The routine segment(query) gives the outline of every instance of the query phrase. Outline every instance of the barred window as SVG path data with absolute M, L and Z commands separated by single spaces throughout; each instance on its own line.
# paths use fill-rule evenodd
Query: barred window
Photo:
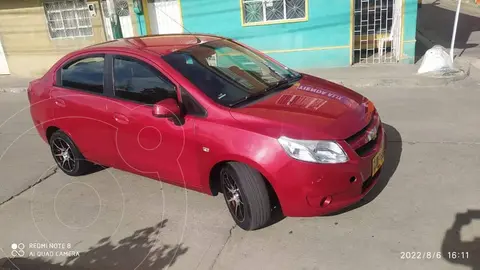
M 50 35 L 52 39 L 68 38 L 92 36 L 93 32 L 92 23 L 86 0 L 48 0 L 44 2 L 44 9 Z
M 278 21 L 292 20 L 293 21 L 305 20 L 307 17 L 307 10 L 308 0 L 242 0 L 243 18 L 243 24 L 261 24 L 262 22 L 267 23 Z

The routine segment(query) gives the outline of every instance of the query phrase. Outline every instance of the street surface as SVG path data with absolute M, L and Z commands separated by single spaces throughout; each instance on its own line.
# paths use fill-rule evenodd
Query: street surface
M 80 178 L 71 178 L 56 169 L 48 147 L 37 134 L 30 119 L 26 94 L 0 93 L 0 264 L 6 269 L 129 269 L 324 269 L 454 269 L 480 269 L 480 165 L 480 105 L 480 86 L 469 80 L 441 87 L 371 87 L 355 89 L 375 101 L 388 134 L 386 162 L 379 184 L 362 203 L 338 215 L 310 218 L 285 218 L 266 228 L 250 233 L 235 227 L 221 196 L 212 197 L 109 168 Z M 5 259 L 25 251 L 23 258 Z

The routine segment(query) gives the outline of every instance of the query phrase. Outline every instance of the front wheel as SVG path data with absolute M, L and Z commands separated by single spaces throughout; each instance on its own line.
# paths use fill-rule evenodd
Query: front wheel
M 253 230 L 261 228 L 266 225 L 270 221 L 271 211 L 269 194 L 262 175 L 257 171 L 245 164 L 232 162 L 225 165 L 220 172 L 220 176 L 222 192 L 229 210 L 233 218 L 238 226 L 245 230 Z

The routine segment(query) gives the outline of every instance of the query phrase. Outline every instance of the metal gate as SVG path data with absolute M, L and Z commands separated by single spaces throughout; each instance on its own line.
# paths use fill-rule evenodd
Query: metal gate
M 397 63 L 401 58 L 402 16 L 402 4 L 403 0 L 354 0 L 354 24 L 353 63 Z

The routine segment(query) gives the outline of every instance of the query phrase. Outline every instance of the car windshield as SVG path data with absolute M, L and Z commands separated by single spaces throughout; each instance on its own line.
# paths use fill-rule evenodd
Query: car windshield
M 256 53 L 242 46 L 227 40 L 216 40 L 173 52 L 162 57 L 172 66 L 209 97 L 217 103 L 222 105 L 231 107 L 254 98 L 266 95 L 269 90 L 288 84 L 300 76 L 297 72 L 291 70 L 283 67 Z

